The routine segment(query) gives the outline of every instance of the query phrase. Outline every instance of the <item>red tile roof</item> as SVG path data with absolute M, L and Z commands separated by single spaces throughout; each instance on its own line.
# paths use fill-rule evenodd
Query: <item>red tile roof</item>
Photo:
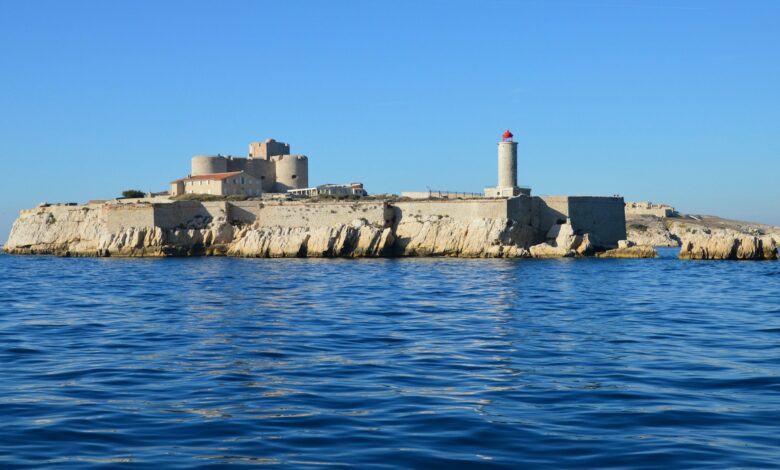
M 238 171 L 234 172 L 218 173 L 211 174 L 192 176 L 173 181 L 173 183 L 181 181 L 186 181 L 209 180 L 223 180 L 233 176 L 237 176 L 245 172 L 242 171 Z

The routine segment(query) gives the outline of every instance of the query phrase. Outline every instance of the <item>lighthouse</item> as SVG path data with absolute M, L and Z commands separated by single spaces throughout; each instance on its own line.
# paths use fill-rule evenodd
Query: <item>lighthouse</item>
M 521 194 L 530 195 L 530 190 L 526 188 L 521 188 L 517 186 L 517 142 L 514 141 L 514 136 L 511 131 L 507 130 L 502 134 L 502 139 L 498 142 L 498 177 L 497 186 L 486 188 L 484 193 L 486 197 L 510 197 L 517 196 Z
M 502 136 L 502 140 L 498 142 L 498 179 L 497 188 L 513 188 L 517 186 L 517 143 L 513 139 L 513 134 L 507 129 Z

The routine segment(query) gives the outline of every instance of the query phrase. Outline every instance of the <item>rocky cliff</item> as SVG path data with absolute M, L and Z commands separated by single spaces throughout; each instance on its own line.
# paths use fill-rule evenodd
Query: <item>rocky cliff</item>
M 129 204 L 45 206 L 23 211 L 15 223 L 4 250 L 16 254 L 52 254 L 66 256 L 169 256 L 214 255 L 253 257 L 365 257 L 396 256 L 511 257 L 549 258 L 588 256 L 637 258 L 656 256 L 652 246 L 681 246 L 680 259 L 777 259 L 780 228 L 740 224 L 715 218 L 687 217 L 667 218 L 645 217 L 627 221 L 629 239 L 614 250 L 606 251 L 594 243 L 590 234 L 577 231 L 568 219 L 560 220 L 542 233 L 528 224 L 501 217 L 462 217 L 417 213 L 396 217 L 383 217 L 382 204 L 364 205 L 308 206 L 308 212 L 301 206 L 277 206 L 258 209 L 265 219 L 264 225 L 253 219 L 247 205 L 232 212 L 226 207 L 210 207 L 208 212 L 190 212 L 194 207 L 169 205 L 161 208 Z
M 154 226 L 124 228 L 120 230 L 111 230 L 100 215 L 100 208 L 82 206 L 57 206 L 24 211 L 14 224 L 4 250 L 13 254 L 52 254 L 64 256 L 163 256 L 218 255 L 274 257 L 382 256 L 390 253 L 394 240 L 392 229 L 375 227 L 358 218 L 352 223 L 308 229 L 303 227 L 265 227 L 254 225 L 232 225 L 221 219 L 191 223 L 182 228 L 164 229 Z
M 81 206 L 50 206 L 24 211 L 16 221 L 4 249 L 11 254 L 53 254 L 63 256 L 162 256 L 217 255 L 252 257 L 367 257 L 392 256 L 526 257 L 529 253 L 516 243 L 522 230 L 507 219 L 477 219 L 465 222 L 439 217 L 404 220 L 394 226 L 378 226 L 358 217 L 348 224 L 330 224 L 313 227 L 264 226 L 259 224 L 230 224 L 225 218 L 209 219 L 197 218 L 179 228 L 165 229 L 156 226 L 111 228 L 101 216 L 101 207 Z
M 16 254 L 52 254 L 64 256 L 173 256 L 212 255 L 251 257 L 372 257 L 389 256 L 516 257 L 558 257 L 589 256 L 598 251 L 589 234 L 577 232 L 568 220 L 562 220 L 540 235 L 531 225 L 506 218 L 435 215 L 408 211 L 407 215 L 383 218 L 384 206 L 374 205 L 326 205 L 257 207 L 263 224 L 250 216 L 246 205 L 234 210 L 226 206 L 212 206 L 205 212 L 190 204 L 170 205 L 155 207 L 137 204 L 69 205 L 44 206 L 22 212 L 12 229 L 4 251 Z

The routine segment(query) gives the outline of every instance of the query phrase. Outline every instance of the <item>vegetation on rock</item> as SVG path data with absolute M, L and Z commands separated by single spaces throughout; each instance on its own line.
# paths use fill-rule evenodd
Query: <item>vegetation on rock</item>
M 141 198 L 145 197 L 145 193 L 142 191 L 134 189 L 129 189 L 122 192 L 122 197 L 125 198 Z

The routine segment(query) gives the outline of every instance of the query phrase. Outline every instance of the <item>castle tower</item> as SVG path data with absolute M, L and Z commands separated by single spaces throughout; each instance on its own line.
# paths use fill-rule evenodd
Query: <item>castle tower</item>
M 249 159 L 270 159 L 270 157 L 280 155 L 290 155 L 290 145 L 286 143 L 276 141 L 275 139 L 267 139 L 262 142 L 254 142 L 249 144 Z
M 512 188 L 517 187 L 517 142 L 513 142 L 513 135 L 508 129 L 502 134 L 502 139 L 498 144 L 498 188 Z

